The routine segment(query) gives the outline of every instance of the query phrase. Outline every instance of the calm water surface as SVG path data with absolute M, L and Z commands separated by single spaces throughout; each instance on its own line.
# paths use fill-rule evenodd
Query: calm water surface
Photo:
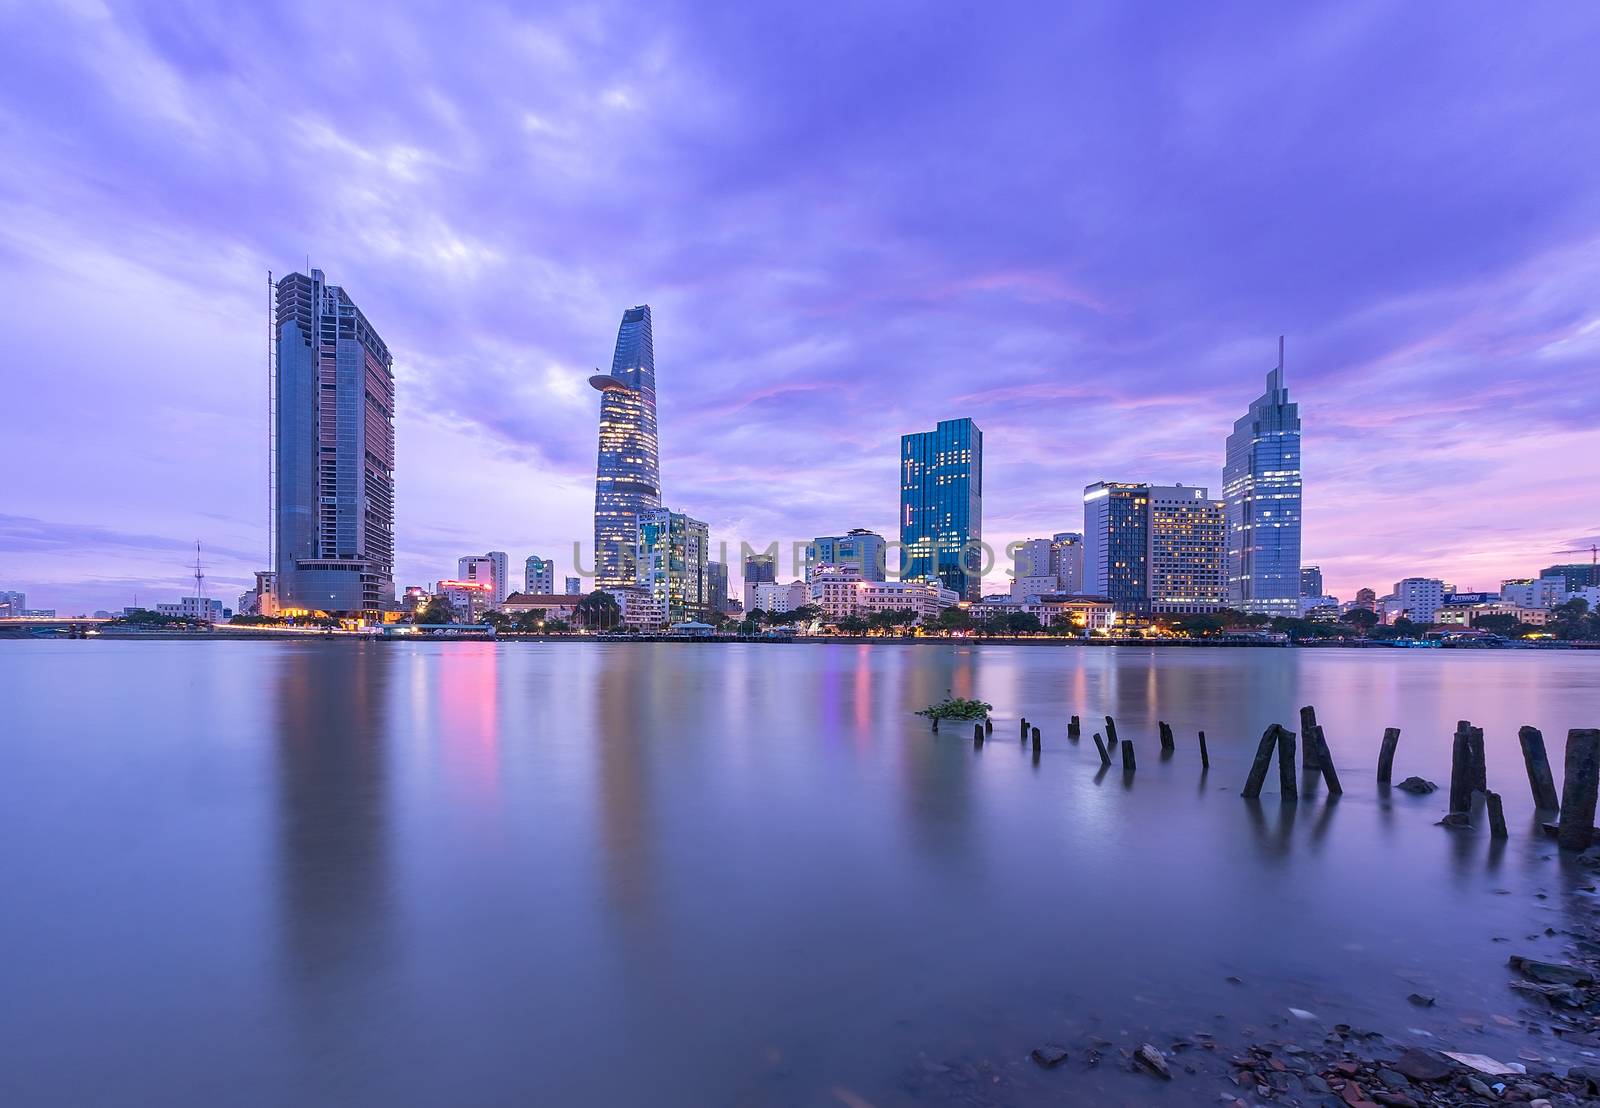
M 1600 725 L 1600 655 L 1503 652 L 1106 649 L 818 645 L 47 642 L 0 644 L 0 830 L 7 895 L 0 902 L 0 1103 L 24 1105 L 766 1105 L 904 1104 L 943 1097 L 940 1066 L 983 1061 L 1005 1080 L 967 1095 L 985 1103 L 1212 1101 L 1221 1084 L 1034 1070 L 1024 1056 L 1043 1040 L 1137 1042 L 1204 1030 L 1228 1041 L 1288 1020 L 1287 1006 L 1445 1047 L 1513 1057 L 1531 1041 L 1491 1020 L 1520 1007 L 1505 985 L 1507 950 L 1559 953 L 1543 933 L 1590 899 L 1535 830 L 1515 727 L 1542 726 L 1557 764 L 1567 727 Z M 1486 728 L 1490 784 L 1504 795 L 1513 838 L 1498 852 L 1483 833 L 1436 829 L 1445 798 L 1378 793 L 1372 774 L 1384 726 L 1403 728 L 1396 771 L 1447 783 L 1449 736 L 1458 717 Z M 1318 790 L 1282 806 L 1274 772 L 1257 807 L 1237 795 L 1261 729 L 1315 703 L 1348 790 L 1334 805 Z M 994 740 L 975 752 L 967 726 L 934 737 L 912 713 L 950 690 L 995 704 Z M 1100 776 L 1088 725 L 1109 711 L 1139 750 L 1139 773 Z M 1015 741 L 1019 712 L 1046 729 L 1041 762 Z M 1163 761 L 1155 738 L 1158 717 L 1176 725 L 1179 751 Z M 1208 732 L 1213 768 L 1200 773 L 1194 731 Z M 1086 719 L 1082 744 L 1064 738 L 1072 712 Z M 1408 1005 L 1411 991 L 1438 994 L 1437 1010 Z

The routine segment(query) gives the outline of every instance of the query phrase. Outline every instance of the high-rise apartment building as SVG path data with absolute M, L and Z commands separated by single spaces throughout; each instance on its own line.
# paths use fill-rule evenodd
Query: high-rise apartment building
M 506 552 L 493 551 L 484 555 L 466 556 L 458 559 L 457 579 L 489 584 L 490 592 L 482 598 L 489 606 L 497 606 L 504 602 L 511 591 L 509 577 L 509 558 Z
M 660 507 L 660 482 L 657 434 L 656 391 L 651 314 L 647 304 L 625 310 L 620 326 L 610 373 L 591 376 L 590 383 L 601 395 L 594 520 L 596 588 L 633 586 L 639 576 L 635 561 L 639 521 L 644 513 Z
M 278 609 L 371 614 L 395 607 L 394 564 L 394 382 L 390 351 L 343 288 L 327 284 L 321 269 L 307 274 L 292 273 L 277 282 L 275 296 L 272 441 L 273 505 L 272 549 Z
M 710 546 L 708 529 L 705 523 L 663 507 L 644 510 L 640 515 L 636 537 L 635 563 L 638 568 L 638 586 L 666 604 L 668 622 L 703 619 L 708 614 L 707 570 Z
M 534 595 L 550 595 L 554 593 L 554 562 L 538 555 L 531 555 L 525 560 L 524 592 Z
M 26 610 L 26 598 L 25 593 L 18 591 L 0 591 L 0 618 L 12 618 L 21 617 Z
M 1226 509 L 1228 599 L 1231 606 L 1250 613 L 1295 617 L 1301 592 L 1300 571 L 1302 503 L 1301 428 L 1297 404 L 1291 402 L 1284 380 L 1283 343 L 1280 337 L 1278 365 L 1267 376 L 1266 390 L 1236 423 L 1227 440 L 1223 476 L 1223 492 Z
M 901 580 L 938 580 L 964 600 L 979 600 L 982 587 L 982 432 L 970 418 L 940 421 L 933 431 L 904 435 L 901 442 L 900 540 L 902 544 Z
M 729 580 L 727 564 L 721 561 L 707 561 L 706 566 L 706 607 L 710 614 L 722 614 L 727 611 L 729 596 Z
M 1433 622 L 1436 612 L 1444 604 L 1445 584 L 1439 579 L 1412 577 L 1396 582 L 1393 593 L 1383 599 L 1385 621 L 1391 622 L 1399 618 L 1405 618 L 1414 623 L 1429 624 Z
M 886 541 L 881 535 L 866 529 L 856 528 L 843 535 L 815 537 L 806 549 L 806 580 L 810 580 L 821 567 L 855 565 L 864 580 L 881 581 L 886 580 Z

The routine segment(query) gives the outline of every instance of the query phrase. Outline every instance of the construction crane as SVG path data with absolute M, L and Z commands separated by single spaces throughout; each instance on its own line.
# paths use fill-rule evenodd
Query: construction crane
M 1574 548 L 1563 550 L 1546 552 L 1550 555 L 1579 554 L 1587 552 L 1591 554 L 1591 566 L 1600 565 L 1600 544 L 1593 544 L 1587 548 Z

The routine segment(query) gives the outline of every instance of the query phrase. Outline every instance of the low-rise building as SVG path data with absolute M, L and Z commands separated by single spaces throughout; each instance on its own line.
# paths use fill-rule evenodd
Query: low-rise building
M 749 610 L 759 610 L 770 613 L 780 613 L 792 611 L 807 604 L 809 600 L 809 588 L 805 582 L 797 581 L 786 584 L 773 582 L 758 582 L 747 586 L 747 595 L 751 598 L 752 606 Z
M 517 616 L 536 611 L 545 620 L 557 619 L 571 621 L 575 615 L 578 603 L 584 598 L 582 594 L 533 594 L 518 592 L 512 594 L 499 606 L 499 610 L 508 615 Z
M 660 631 L 668 626 L 669 613 L 667 600 L 650 589 L 640 587 L 632 588 L 603 589 L 618 602 L 622 626 L 648 632 Z
M 1551 575 L 1533 579 L 1519 579 L 1503 581 L 1497 599 L 1524 607 L 1550 608 L 1568 599 L 1569 583 L 1567 576 Z
M 231 617 L 232 611 L 224 606 L 221 600 L 208 598 L 184 597 L 176 604 L 158 604 L 156 610 L 159 615 L 198 621 L 221 622 Z
M 1042 598 L 1036 606 L 1030 606 L 1029 610 L 1039 618 L 1042 625 L 1048 628 L 1064 623 L 1090 631 L 1108 631 L 1114 628 L 1118 620 L 1116 605 L 1109 598 L 1077 595 L 1056 595 Z
M 458 618 L 464 623 L 476 624 L 486 612 L 495 607 L 495 586 L 492 580 L 487 578 L 483 580 L 441 580 L 436 583 L 435 595 L 447 599 L 451 604 Z
M 957 604 L 960 595 L 937 580 L 872 581 L 863 579 L 855 566 L 838 566 L 816 573 L 810 585 L 810 602 L 820 608 L 828 620 L 835 620 L 854 615 L 864 617 L 887 611 L 912 610 L 920 621 L 935 618 L 943 609 Z

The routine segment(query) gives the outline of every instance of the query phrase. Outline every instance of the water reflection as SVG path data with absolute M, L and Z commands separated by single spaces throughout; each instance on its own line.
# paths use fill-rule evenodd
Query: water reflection
M 346 978 L 376 971 L 387 956 L 390 890 L 390 864 L 387 835 L 388 686 L 389 660 L 378 646 L 362 645 L 343 650 L 299 648 L 297 643 L 277 656 L 270 700 L 275 711 L 276 793 L 278 812 L 278 881 L 284 951 L 296 980 L 330 991 Z

